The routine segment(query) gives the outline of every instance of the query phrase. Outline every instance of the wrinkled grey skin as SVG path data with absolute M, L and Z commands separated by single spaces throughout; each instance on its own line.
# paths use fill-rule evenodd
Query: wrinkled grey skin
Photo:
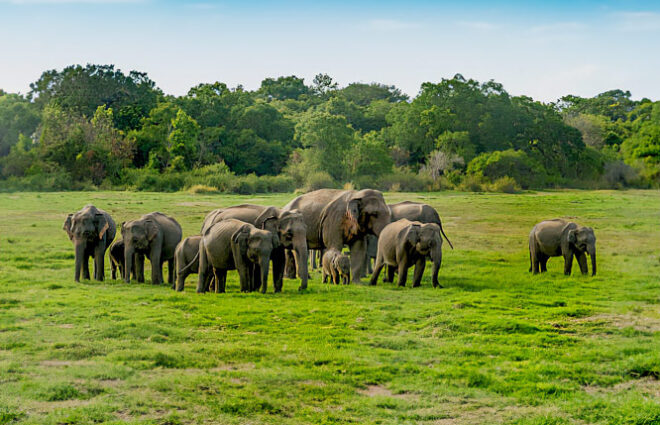
M 176 246 L 174 258 L 176 274 L 176 291 L 184 291 L 185 280 L 191 273 L 198 273 L 199 267 L 199 245 L 202 237 L 199 235 L 193 235 L 185 238 Z M 210 282 L 206 282 L 207 287 Z
M 327 279 L 329 276 L 334 284 L 339 284 L 341 279 L 341 283 L 345 285 L 349 284 L 350 280 L 350 258 L 335 249 L 329 249 L 324 254 L 321 261 L 323 283 L 327 283 Z
M 301 281 L 300 288 L 303 289 L 307 287 L 308 277 L 307 265 L 308 257 L 307 238 L 306 240 L 307 229 L 302 215 L 294 210 L 282 211 L 274 207 L 269 207 L 251 204 L 244 204 L 236 206 L 214 210 L 207 215 L 202 226 L 202 234 L 212 225 L 222 220 L 229 218 L 237 219 L 253 225 L 259 229 L 268 230 L 279 239 L 279 246 L 272 251 L 273 279 L 275 292 L 281 292 L 283 285 L 283 281 L 285 262 L 285 249 L 292 251 L 298 262 L 298 275 Z
M 388 272 L 391 278 L 395 268 L 398 268 L 398 286 L 406 286 L 408 268 L 415 266 L 413 281 L 413 287 L 419 287 L 425 267 L 427 255 L 431 258 L 433 266 L 432 275 L 432 282 L 434 287 L 440 287 L 437 277 L 442 260 L 442 238 L 439 226 L 434 223 L 427 223 L 413 222 L 406 219 L 402 219 L 388 225 L 381 234 L 378 241 L 378 253 L 370 283 L 372 285 L 376 285 L 379 274 L 384 266 L 388 265 Z
M 373 235 L 367 235 L 367 256 L 366 271 L 369 275 L 373 272 L 372 263 L 372 259 L 375 263 L 375 261 L 377 254 L 378 242 L 378 238 Z
M 74 280 L 79 283 L 81 272 L 84 279 L 90 279 L 89 266 L 89 257 L 94 258 L 94 279 L 104 281 L 104 264 L 105 252 L 114 240 L 116 232 L 116 226 L 114 221 L 108 213 L 91 205 L 87 205 L 78 212 L 68 215 L 64 223 L 63 227 L 75 247 L 75 263 Z
M 298 210 L 303 216 L 307 229 L 307 244 L 309 249 L 328 249 L 333 248 L 341 251 L 346 244 L 350 247 L 351 275 L 353 282 L 359 282 L 360 271 L 366 261 L 366 235 L 371 234 L 378 236 L 384 227 L 390 223 L 390 212 L 380 191 L 368 189 L 358 191 L 348 190 L 321 189 L 299 196 L 286 205 L 282 210 Z M 291 277 L 294 261 L 290 255 L 287 259 L 286 275 Z
M 592 266 L 592 275 L 596 274 L 597 269 L 596 250 L 596 238 L 592 228 L 581 226 L 575 223 L 559 219 L 554 219 L 541 222 L 534 226 L 529 236 L 530 266 L 530 272 L 537 273 L 547 271 L 547 262 L 550 257 L 559 256 L 564 256 L 564 275 L 570 275 L 572 270 L 573 257 L 576 257 L 582 274 L 588 274 L 586 254 L 590 255 Z
M 140 219 L 123 222 L 121 230 L 125 246 L 124 252 L 125 264 L 124 280 L 129 284 L 130 278 L 128 271 L 132 269 L 135 254 L 145 255 L 151 262 L 153 284 L 159 284 L 163 283 L 162 270 L 163 263 L 168 262 L 168 281 L 169 285 L 174 285 L 174 252 L 182 236 L 181 227 L 177 221 L 158 211 L 143 215 Z M 140 263 L 139 268 L 144 267 Z
M 241 292 L 251 292 L 261 287 L 261 292 L 265 294 L 267 287 L 268 268 L 272 251 L 279 247 L 279 240 L 271 231 L 258 229 L 251 224 L 238 220 L 229 218 L 224 219 L 208 228 L 202 236 L 199 246 L 199 273 L 197 289 L 198 294 L 208 291 L 208 273 L 214 273 L 216 292 L 225 293 L 227 271 L 236 269 L 239 274 Z
M 111 265 L 112 280 L 117 279 L 117 270 L 118 268 L 120 273 L 119 275 L 122 280 L 125 272 L 124 244 L 123 239 L 118 239 L 112 243 L 109 249 L 109 257 Z M 144 260 L 143 255 L 139 254 L 143 258 L 134 258 L 134 264 L 131 272 L 133 278 L 139 281 L 144 281 Z

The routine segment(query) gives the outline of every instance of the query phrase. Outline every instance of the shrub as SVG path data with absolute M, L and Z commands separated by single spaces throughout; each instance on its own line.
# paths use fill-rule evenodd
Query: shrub
M 188 188 L 188 192 L 192 194 L 212 194 L 217 193 L 219 192 L 217 188 L 204 185 L 198 185 L 193 185 L 192 187 Z
M 491 180 L 495 180 L 499 178 L 507 176 L 513 178 L 518 184 L 524 188 L 528 188 L 534 186 L 542 186 L 546 184 L 547 173 L 543 166 L 538 162 L 529 157 L 524 151 L 518 151 L 511 149 L 504 151 L 495 151 L 481 154 L 468 163 L 467 174 L 475 176 L 481 176 Z
M 482 192 L 484 190 L 483 183 L 483 179 L 479 176 L 471 175 L 467 175 L 459 185 L 458 189 L 462 191 L 478 192 Z
M 327 188 L 332 188 L 336 187 L 336 183 L 332 177 L 326 172 L 322 171 L 318 171 L 308 175 L 306 179 L 304 189 L 307 192 Z
M 508 176 L 500 178 L 496 180 L 488 186 L 489 191 L 494 192 L 508 193 L 512 194 L 520 191 L 521 189 L 520 187 L 514 179 Z
M 639 183 L 639 173 L 632 167 L 626 164 L 622 161 L 616 161 L 605 164 L 604 169 L 603 179 L 607 186 L 607 187 L 617 189 L 632 186 Z

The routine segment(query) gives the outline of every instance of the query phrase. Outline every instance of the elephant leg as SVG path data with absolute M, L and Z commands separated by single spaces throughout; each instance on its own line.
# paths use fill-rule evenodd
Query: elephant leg
M 376 260 L 374 265 L 374 269 L 370 279 L 370 285 L 375 286 L 377 283 L 378 278 L 382 269 L 385 265 L 383 259 L 380 255 L 377 255 Z
M 340 284 L 339 283 L 339 274 L 337 270 L 336 269 L 332 269 L 334 270 L 331 270 L 332 276 L 332 283 L 336 285 Z
M 273 275 L 274 292 L 281 292 L 283 287 L 283 282 L 285 262 L 285 250 L 281 247 L 274 250 L 271 255 Z
M 566 275 L 570 275 L 572 270 L 573 256 L 573 252 L 569 252 L 564 254 L 564 274 Z
M 133 273 L 137 276 L 137 280 L 140 284 L 145 282 L 144 271 L 144 267 L 145 257 L 144 255 L 140 253 L 136 253 L 134 256 L 134 260 L 135 268 L 133 269 Z
M 89 261 L 89 254 L 85 253 L 83 256 L 82 268 L 83 274 L 83 279 L 88 280 L 90 280 Z
M 423 257 L 417 260 L 415 264 L 414 272 L 413 277 L 413 287 L 419 287 L 421 284 L 422 277 L 425 269 L 426 263 L 426 259 L 427 258 Z
M 402 287 L 405 286 L 407 279 L 408 268 L 409 268 L 405 261 L 401 261 L 398 266 L 398 275 L 399 273 L 398 282 L 398 286 Z
M 295 259 L 291 250 L 287 249 L 285 252 L 285 266 L 284 277 L 291 279 L 296 279 L 296 268 Z
M 214 267 L 213 268 L 213 272 L 214 278 L 216 282 L 219 281 L 219 276 L 218 269 Z M 215 293 L 219 293 L 219 285 L 216 285 L 215 288 Z
M 361 275 L 360 274 L 363 268 L 367 253 L 366 248 L 366 240 L 363 238 L 354 241 L 350 247 L 351 276 L 353 283 L 361 283 L 360 280 Z
M 307 289 L 308 281 L 308 272 L 307 268 L 308 260 L 307 258 L 308 254 L 308 250 L 299 249 L 295 249 L 292 251 L 297 269 L 298 276 L 301 281 L 299 288 L 299 290 L 303 290 Z
M 168 282 L 173 290 L 174 288 L 175 290 L 175 282 L 174 263 L 174 259 L 169 259 L 168 262 Z
M 104 269 L 105 249 L 105 245 L 102 240 L 95 249 L 94 256 L 94 263 L 95 279 L 99 281 L 104 281 Z
M 386 275 L 383 280 L 385 282 L 393 282 L 396 270 L 396 267 L 394 266 L 388 265 L 387 267 L 387 271 Z
M 322 283 L 326 284 L 328 279 L 328 275 L 324 269 L 322 272 Z
M 311 265 L 311 269 L 313 270 L 317 269 L 317 264 L 316 251 L 314 250 L 308 250 L 309 253 L 308 254 L 310 258 Z
M 583 251 L 575 255 L 581 272 L 584 276 L 588 274 L 588 269 L 586 255 Z
M 153 246 L 150 252 L 150 259 L 152 271 L 152 284 L 159 285 L 163 283 L 162 274 L 161 247 L 157 246 Z
M 542 254 L 539 256 L 538 263 L 539 261 L 540 271 L 541 273 L 546 272 L 547 272 L 547 263 L 549 259 L 548 255 Z
M 207 276 L 210 272 L 209 267 L 209 263 L 206 251 L 203 240 L 200 242 L 199 249 L 198 282 L 196 292 L 199 293 L 205 293 L 208 289 L 208 282 L 209 278 Z
M 539 261 L 540 253 L 536 251 L 538 250 L 532 248 L 531 250 L 530 248 L 530 271 L 534 274 L 538 274 L 539 272 L 539 267 L 540 263 Z
M 226 284 L 227 270 L 225 269 L 217 269 L 215 275 L 215 281 L 216 293 L 225 293 L 226 288 Z

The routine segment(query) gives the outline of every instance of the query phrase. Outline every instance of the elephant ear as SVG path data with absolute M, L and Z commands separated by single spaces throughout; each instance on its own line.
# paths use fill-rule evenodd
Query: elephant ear
M 575 229 L 570 229 L 567 234 L 567 238 L 568 242 L 572 244 L 576 243 L 577 240 L 576 231 Z
M 359 231 L 359 224 L 358 219 L 359 219 L 362 202 L 361 198 L 354 198 L 349 200 L 347 204 L 346 210 L 343 221 L 343 231 L 346 238 L 349 239 L 353 236 L 357 235 Z
M 419 241 L 421 228 L 420 225 L 415 224 L 411 224 L 406 231 L 405 235 L 405 239 L 411 246 L 415 246 Z
M 157 225 L 153 220 L 149 219 L 145 221 L 145 225 L 147 236 L 150 241 L 154 240 L 158 235 L 159 231 L 159 229 Z
M 109 224 L 104 214 L 100 213 L 96 213 L 95 216 L 95 226 L 97 230 L 99 237 L 99 239 L 102 239 L 109 227 Z
M 73 214 L 68 214 L 68 215 L 63 225 L 63 229 L 67 232 L 68 237 L 69 237 L 71 241 L 73 239 L 72 224 L 72 220 Z
M 257 228 L 265 230 L 269 221 L 278 219 L 278 210 L 274 207 L 268 207 L 257 217 L 254 224 Z

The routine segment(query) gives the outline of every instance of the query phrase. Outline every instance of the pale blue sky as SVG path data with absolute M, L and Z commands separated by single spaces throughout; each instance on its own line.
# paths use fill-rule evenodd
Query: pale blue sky
M 167 93 L 181 95 L 196 83 L 218 81 L 253 89 L 266 77 L 295 74 L 309 82 L 319 72 L 329 73 L 341 86 L 354 81 L 392 83 L 414 97 L 423 81 L 436 81 L 457 73 L 483 81 L 494 78 L 514 95 L 525 94 L 539 100 L 552 101 L 565 94 L 591 96 L 612 88 L 630 89 L 634 98 L 660 99 L 660 2 L 627 0 L 609 1 L 581 0 L 545 2 L 523 1 L 491 1 L 453 2 L 413 0 L 405 2 L 381 1 L 345 1 L 328 3 L 293 1 L 221 1 L 183 2 L 160 0 L 0 0 L 0 89 L 26 93 L 42 71 L 77 63 L 113 63 L 125 72 L 134 69 L 146 72 Z

